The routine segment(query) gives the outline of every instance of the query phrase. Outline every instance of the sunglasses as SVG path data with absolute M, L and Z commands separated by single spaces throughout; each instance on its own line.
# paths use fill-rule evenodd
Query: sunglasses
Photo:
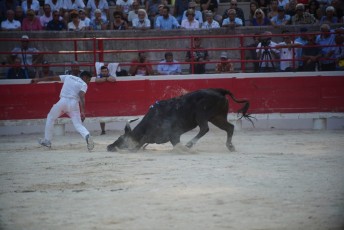
M 236 6 L 238 5 L 235 3 L 231 3 L 231 5 Z

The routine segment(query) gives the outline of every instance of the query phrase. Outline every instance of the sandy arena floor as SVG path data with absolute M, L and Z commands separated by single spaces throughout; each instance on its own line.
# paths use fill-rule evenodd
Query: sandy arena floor
M 95 150 L 89 153 L 83 140 L 76 132 L 54 139 L 52 151 L 39 147 L 36 141 L 41 135 L 0 136 L 0 229 L 21 230 L 67 230 L 84 229 L 162 230 L 166 229 L 187 230 L 219 229 L 258 230 L 300 229 L 305 230 L 344 229 L 344 131 L 250 131 L 246 130 L 234 132 L 233 143 L 238 151 L 229 154 L 225 146 L 225 133 L 214 128 L 194 147 L 195 152 L 188 154 L 179 154 L 171 151 L 171 145 L 150 145 L 148 150 L 136 153 L 106 153 L 106 146 L 114 141 L 120 133 L 111 130 L 104 137 L 93 132 L 96 145 Z M 182 137 L 184 143 L 196 132 L 192 132 Z

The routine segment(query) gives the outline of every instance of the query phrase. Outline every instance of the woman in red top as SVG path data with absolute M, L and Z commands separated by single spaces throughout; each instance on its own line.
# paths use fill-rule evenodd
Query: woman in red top
M 23 19 L 22 28 L 23 31 L 36 31 L 43 30 L 42 26 L 38 17 L 36 17 L 35 12 L 31 9 L 30 8 L 27 12 L 27 16 Z

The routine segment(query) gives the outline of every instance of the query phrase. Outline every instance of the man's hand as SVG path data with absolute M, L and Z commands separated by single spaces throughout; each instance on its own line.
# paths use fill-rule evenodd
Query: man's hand
M 31 83 L 34 84 L 39 82 L 39 78 L 35 78 L 31 80 Z
M 81 120 L 83 123 L 86 117 L 84 113 L 79 114 L 81 115 Z

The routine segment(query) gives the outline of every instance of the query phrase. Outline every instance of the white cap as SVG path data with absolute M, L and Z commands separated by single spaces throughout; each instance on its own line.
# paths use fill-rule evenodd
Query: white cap
M 226 58 L 227 60 L 228 57 L 227 52 L 222 52 L 220 56 L 220 58 Z
M 28 35 L 24 35 L 20 38 L 25 39 L 29 39 Z

